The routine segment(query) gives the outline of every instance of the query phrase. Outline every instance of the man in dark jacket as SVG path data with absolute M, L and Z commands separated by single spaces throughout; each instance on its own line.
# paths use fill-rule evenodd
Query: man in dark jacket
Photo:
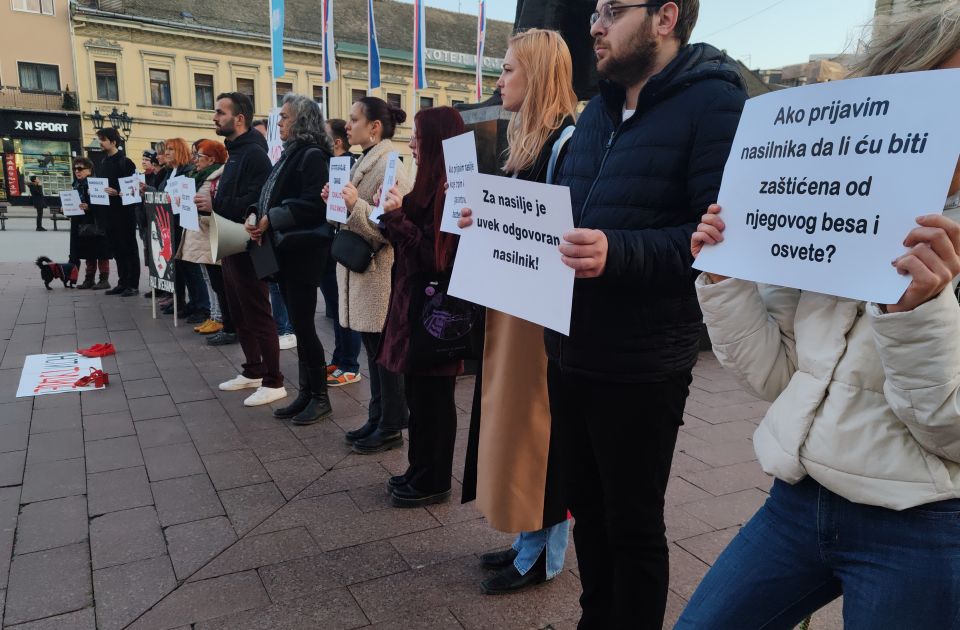
M 31 197 L 31 202 L 36 211 L 36 231 L 47 231 L 42 226 L 42 214 L 45 203 L 42 185 L 37 176 L 31 176 L 28 185 Z
M 135 209 L 130 206 L 123 206 L 120 191 L 119 179 L 133 175 L 136 171 L 135 165 L 125 155 L 121 149 L 123 141 L 117 129 L 112 127 L 106 127 L 95 132 L 105 155 L 96 170 L 97 177 L 108 179 L 109 206 L 101 206 L 95 210 L 107 216 L 106 230 L 117 268 L 117 285 L 113 288 L 105 291 L 105 295 L 118 295 L 122 297 L 138 296 L 141 266 L 136 238 L 136 220 Z
M 267 284 L 258 279 L 249 253 L 242 252 L 222 258 L 222 267 L 226 297 L 245 357 L 241 374 L 219 385 L 221 390 L 228 391 L 256 388 L 255 392 L 244 400 L 245 406 L 258 406 L 279 400 L 287 396 L 279 366 L 279 342 L 272 317 Z M 249 127 L 253 114 L 252 100 L 242 92 L 222 93 L 217 98 L 214 120 L 217 134 L 224 137 L 229 157 L 224 167 L 211 208 L 205 198 L 198 195 L 195 199 L 199 210 L 213 212 L 231 221 L 244 223 L 253 210 L 272 168 L 267 152 L 267 143 L 262 135 Z
M 668 585 L 668 555 L 663 516 L 664 498 L 674 449 L 698 349 L 701 316 L 694 289 L 689 241 L 701 214 L 716 200 L 724 167 L 746 96 L 737 70 L 718 49 L 702 44 L 687 45 L 698 15 L 698 0 L 625 5 L 601 0 L 591 21 L 599 74 L 607 80 L 580 117 L 557 182 L 570 187 L 575 229 L 566 235 L 560 253 L 576 275 L 569 337 L 546 331 L 552 415 L 563 449 L 568 504 L 576 520 L 574 534 L 583 589 L 581 628 L 661 628 Z

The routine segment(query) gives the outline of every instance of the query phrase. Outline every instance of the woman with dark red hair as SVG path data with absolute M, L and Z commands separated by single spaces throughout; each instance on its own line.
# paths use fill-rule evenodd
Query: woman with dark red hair
M 412 368 L 410 342 L 411 330 L 409 312 L 413 293 L 417 288 L 415 277 L 425 272 L 445 272 L 451 268 L 458 237 L 439 231 L 444 203 L 446 179 L 441 141 L 465 133 L 464 123 L 459 113 L 449 106 L 421 110 L 415 117 L 414 132 L 409 144 L 418 168 L 413 189 L 402 199 L 396 186 L 385 192 L 384 213 L 381 219 L 382 229 L 395 250 L 395 262 L 389 308 L 377 362 L 393 372 L 404 374 L 409 417 L 408 470 L 402 475 L 392 477 L 389 482 L 392 502 L 395 507 L 416 507 L 444 501 L 449 498 L 457 421 L 454 393 L 456 377 L 463 369 L 460 360 L 435 364 L 425 371 Z

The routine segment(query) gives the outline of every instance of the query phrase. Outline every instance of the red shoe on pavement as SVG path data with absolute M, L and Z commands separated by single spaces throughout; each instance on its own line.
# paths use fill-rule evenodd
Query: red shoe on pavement
M 88 348 L 78 350 L 77 352 L 82 355 L 89 358 L 102 357 L 109 356 L 115 354 L 115 346 L 111 343 L 104 344 L 95 344 Z
M 75 387 L 85 387 L 93 385 L 97 388 L 102 388 L 109 384 L 109 375 L 101 370 L 90 367 L 90 375 L 79 378 L 74 384 Z

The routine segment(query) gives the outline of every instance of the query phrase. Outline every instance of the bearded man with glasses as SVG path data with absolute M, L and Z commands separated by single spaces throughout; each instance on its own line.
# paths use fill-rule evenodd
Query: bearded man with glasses
M 545 332 L 549 366 L 549 389 L 554 430 L 562 447 L 566 500 L 575 520 L 574 536 L 583 591 L 580 629 L 661 629 L 666 604 L 669 564 L 663 510 L 672 457 L 699 348 L 701 315 L 696 297 L 689 242 L 700 217 L 715 200 L 746 96 L 736 65 L 714 46 L 688 43 L 698 15 L 699 1 L 628 3 L 600 0 L 589 21 L 601 86 L 579 119 L 556 183 L 570 187 L 575 229 L 564 236 L 561 252 L 565 263 L 576 271 L 570 335 Z

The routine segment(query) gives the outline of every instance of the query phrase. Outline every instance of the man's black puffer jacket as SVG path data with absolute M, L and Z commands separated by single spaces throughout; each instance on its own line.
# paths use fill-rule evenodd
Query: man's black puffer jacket
M 724 54 L 709 45 L 699 44 L 682 47 L 677 57 L 642 89 L 635 115 L 621 124 L 625 94 L 622 88 L 606 83 L 580 116 L 557 181 L 570 188 L 575 227 L 603 229 L 610 245 L 604 275 L 596 279 L 579 279 L 575 282 L 570 338 L 548 330 L 545 334 L 548 356 L 567 371 L 589 378 L 623 382 L 657 382 L 669 375 L 691 369 L 697 358 L 701 315 L 694 289 L 690 240 L 701 215 L 717 198 L 724 168 L 746 97 L 739 72 Z
M 215 199 L 213 201 L 213 209 L 217 214 L 234 222 L 243 223 L 250 211 L 250 206 L 258 201 L 264 183 L 272 170 L 272 166 L 267 151 L 268 144 L 263 135 L 255 129 L 251 129 L 231 141 L 224 142 L 229 156 L 218 185 Z

